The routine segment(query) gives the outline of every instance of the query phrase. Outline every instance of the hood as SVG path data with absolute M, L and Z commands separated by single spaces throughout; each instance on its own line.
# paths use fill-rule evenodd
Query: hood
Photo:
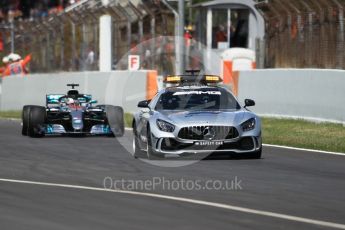
M 240 110 L 223 110 L 221 111 L 160 111 L 162 118 L 174 124 L 196 124 L 203 125 L 207 124 L 218 125 L 237 125 L 241 123 L 245 118 L 246 113 L 250 114 L 248 111 Z

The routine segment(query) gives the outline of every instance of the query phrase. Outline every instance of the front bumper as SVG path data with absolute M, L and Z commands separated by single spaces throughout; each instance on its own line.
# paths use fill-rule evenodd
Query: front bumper
M 241 137 L 229 140 L 211 141 L 188 140 L 184 140 L 176 138 L 155 138 L 153 135 L 154 150 L 157 154 L 178 155 L 205 153 L 226 153 L 230 152 L 235 153 L 248 153 L 252 152 L 259 151 L 262 145 L 261 136 L 249 136 Z

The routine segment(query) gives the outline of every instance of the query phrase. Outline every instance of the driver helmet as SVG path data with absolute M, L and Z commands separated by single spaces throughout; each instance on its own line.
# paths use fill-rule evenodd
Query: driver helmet
M 69 105 L 74 104 L 74 99 L 70 98 L 67 98 L 66 103 L 67 104 Z

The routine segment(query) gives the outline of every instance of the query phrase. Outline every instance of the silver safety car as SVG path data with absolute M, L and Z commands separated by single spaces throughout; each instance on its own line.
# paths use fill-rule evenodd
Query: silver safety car
M 177 157 L 198 157 L 203 158 L 207 156 L 211 153 L 216 155 L 221 154 L 243 156 L 257 159 L 261 157 L 262 150 L 261 131 L 261 120 L 257 115 L 247 109 L 247 107 L 254 106 L 255 102 L 250 99 L 246 99 L 242 107 L 233 94 L 227 89 L 220 86 L 221 78 L 213 75 L 200 75 L 196 76 L 192 71 L 192 74 L 176 76 L 167 76 L 164 82 L 176 85 L 162 90 L 151 100 L 140 101 L 137 106 L 141 109 L 134 116 L 132 125 L 133 127 L 133 147 L 134 157 L 146 156 L 150 159 Z

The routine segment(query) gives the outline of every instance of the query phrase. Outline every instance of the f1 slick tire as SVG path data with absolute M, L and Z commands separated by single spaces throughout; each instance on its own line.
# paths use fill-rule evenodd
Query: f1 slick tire
M 43 137 L 44 135 L 44 127 L 46 119 L 46 108 L 41 106 L 30 106 L 29 114 L 28 127 L 28 136 L 33 137 Z
M 115 137 L 121 137 L 123 136 L 125 131 L 124 120 L 124 112 L 122 107 L 118 106 L 108 105 L 104 105 L 104 107 L 109 125 Z
M 23 136 L 27 136 L 28 134 L 28 125 L 29 121 L 30 109 L 32 106 L 33 105 L 25 105 L 22 110 L 22 134 Z

